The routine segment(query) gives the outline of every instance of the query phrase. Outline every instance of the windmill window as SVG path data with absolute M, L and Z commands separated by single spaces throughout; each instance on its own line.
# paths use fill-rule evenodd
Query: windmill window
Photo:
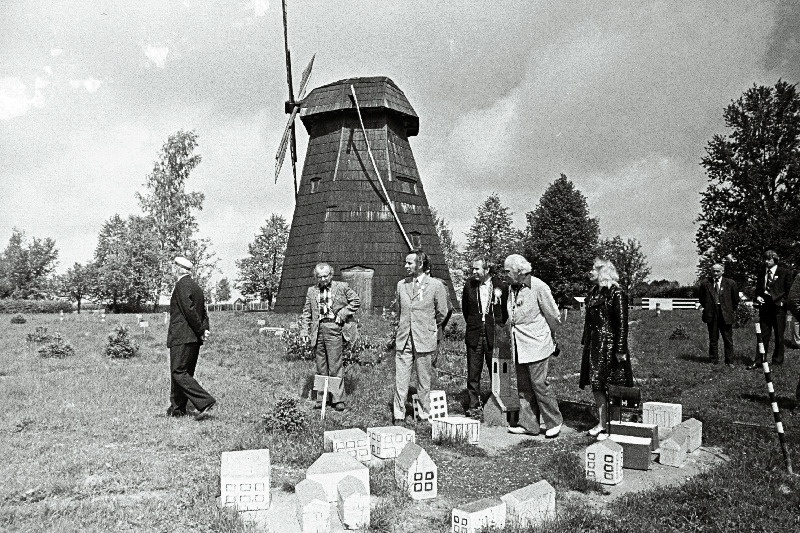
M 313 178 L 310 183 L 311 191 L 309 192 L 314 193 L 318 191 L 321 178 Z
M 421 236 L 419 232 L 413 231 L 415 232 L 410 232 L 408 235 L 411 242 L 413 248 L 416 249 L 421 249 L 422 247 L 421 240 Z
M 401 192 L 405 192 L 411 194 L 417 194 L 417 181 L 412 178 L 400 175 L 396 175 L 397 179 Z

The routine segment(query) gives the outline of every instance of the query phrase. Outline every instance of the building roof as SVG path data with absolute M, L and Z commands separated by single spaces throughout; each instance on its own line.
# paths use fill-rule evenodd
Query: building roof
M 354 494 L 358 495 L 369 496 L 369 491 L 362 481 L 353 476 L 348 475 L 338 482 L 337 489 L 340 496 L 345 499 Z
M 313 480 L 305 479 L 295 485 L 295 493 L 301 507 L 313 502 L 316 502 L 321 505 L 326 507 L 328 506 L 328 502 L 324 487 L 318 482 Z
M 426 451 L 420 446 L 415 443 L 407 443 L 396 459 L 396 465 L 399 465 L 403 469 L 407 470 L 411 467 L 413 463 L 419 459 L 425 459 L 433 464 L 433 463 Z
M 351 94 L 351 84 L 355 90 L 359 106 L 362 112 L 380 108 L 387 110 L 391 113 L 402 117 L 408 136 L 418 135 L 419 125 L 419 118 L 405 95 L 389 77 L 358 77 L 341 80 L 313 89 L 304 100 L 300 115 L 304 123 L 308 122 L 310 117 L 327 113 L 346 112 L 355 111 L 355 106 Z
M 622 448 L 620 444 L 610 439 L 598 441 L 588 447 L 587 449 L 598 448 L 598 447 L 602 448 L 606 448 L 614 452 L 621 452 Z
M 306 476 L 324 474 L 337 473 L 364 470 L 368 470 L 368 468 L 350 455 L 342 452 L 323 453 L 306 471 Z
M 515 502 L 523 502 L 546 495 L 546 494 L 555 493 L 555 489 L 545 480 L 540 480 L 540 481 L 513 491 L 501 497 L 501 499 L 505 501 L 512 500 Z
M 498 498 L 494 497 L 489 497 L 458 506 L 455 510 L 457 510 L 468 513 L 473 513 L 499 506 L 503 506 L 505 502 Z

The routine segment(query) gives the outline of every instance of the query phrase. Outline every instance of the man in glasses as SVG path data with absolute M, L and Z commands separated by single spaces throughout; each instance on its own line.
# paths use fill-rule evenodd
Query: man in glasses
M 724 358 L 727 365 L 732 367 L 734 354 L 733 343 L 733 326 L 735 321 L 736 311 L 740 299 L 737 285 L 733 280 L 723 277 L 724 266 L 718 263 L 712 266 L 712 275 L 701 284 L 699 297 L 700 303 L 703 308 L 702 319 L 707 325 L 709 336 L 709 354 L 711 361 L 715 364 L 719 364 L 718 345 L 719 337 L 722 336 L 724 348 Z

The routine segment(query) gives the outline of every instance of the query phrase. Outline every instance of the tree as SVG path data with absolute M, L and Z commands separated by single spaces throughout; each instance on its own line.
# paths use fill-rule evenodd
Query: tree
M 152 222 L 144 217 L 130 216 L 126 222 L 117 214 L 104 223 L 99 235 L 94 257 L 96 273 L 96 282 L 91 290 L 93 298 L 111 307 L 114 313 L 124 310 L 139 311 L 144 304 L 157 300 L 161 274 L 161 259 L 156 238 L 152 230 Z
M 61 295 L 68 297 L 77 303 L 77 311 L 80 315 L 81 310 L 82 300 L 92 294 L 94 289 L 97 275 L 94 264 L 90 262 L 85 265 L 76 262 L 65 274 L 59 277 L 58 284 Z
M 236 261 L 239 275 L 236 286 L 244 296 L 259 296 L 262 301 L 271 302 L 277 294 L 289 233 L 289 226 L 282 215 L 272 214 L 266 221 L 266 225 L 261 227 L 253 242 L 248 245 L 249 257 Z
M 549 284 L 557 302 L 562 302 L 568 297 L 584 293 L 588 288 L 588 273 L 591 269 L 597 250 L 599 234 L 599 223 L 597 219 L 590 217 L 586 199 L 565 174 L 561 174 L 545 191 L 534 211 L 526 213 L 527 223 L 525 239 L 525 254 L 533 266 L 535 275 Z
M 482 255 L 499 265 L 502 265 L 506 257 L 512 253 L 519 253 L 521 233 L 513 227 L 510 209 L 502 205 L 497 194 L 491 194 L 479 208 L 468 233 L 466 234 L 467 240 L 464 256 L 466 262 L 471 261 L 473 257 Z
M 185 186 L 191 172 L 201 161 L 201 156 L 193 152 L 198 146 L 196 134 L 192 131 L 185 132 L 181 130 L 170 136 L 160 151 L 153 170 L 147 177 L 145 184 L 146 194 L 135 194 L 156 238 L 159 255 L 159 271 L 154 302 L 158 302 L 157 296 L 171 289 L 170 265 L 175 255 L 184 255 L 195 264 L 194 277 L 201 287 L 207 287 L 216 264 L 207 239 L 196 239 L 198 226 L 194 211 L 202 209 L 204 195 L 200 192 L 185 192 Z
M 465 266 L 463 258 L 453 238 L 452 231 L 447 223 L 443 218 L 439 216 L 437 211 L 431 207 L 430 210 L 436 230 L 455 291 L 459 295 L 464 283 L 464 272 Z
M 217 282 L 216 287 L 215 294 L 217 302 L 227 302 L 231 297 L 231 289 L 229 281 L 225 276 Z
M 49 290 L 49 279 L 57 264 L 58 252 L 52 239 L 26 238 L 24 231 L 14 228 L 7 247 L 0 257 L 0 297 L 6 298 L 31 299 L 41 299 L 46 297 Z
M 701 258 L 698 269 L 700 277 L 707 275 L 712 263 L 725 263 L 726 275 L 742 281 L 754 282 L 756 274 L 763 268 L 763 252 L 772 248 L 791 263 L 800 259 L 800 212 L 797 207 L 800 196 L 800 99 L 795 86 L 779 80 L 775 87 L 753 86 L 724 110 L 725 126 L 731 130 L 727 135 L 714 135 L 700 164 L 705 168 L 709 184 L 701 196 L 701 210 L 696 238 L 697 247 Z
M 625 241 L 619 236 L 600 241 L 600 255 L 614 264 L 619 275 L 619 283 L 622 289 L 631 297 L 635 296 L 639 286 L 645 281 L 651 270 L 647 262 L 647 258 L 641 250 L 641 244 L 636 238 L 630 238 Z

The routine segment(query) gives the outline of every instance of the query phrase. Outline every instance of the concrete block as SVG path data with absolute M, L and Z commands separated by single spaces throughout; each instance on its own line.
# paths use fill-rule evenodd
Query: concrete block
M 395 461 L 395 479 L 400 489 L 408 493 L 413 500 L 431 499 L 438 496 L 438 468 L 425 450 L 415 443 L 408 443 Z
M 338 497 L 338 510 L 341 521 L 346 529 L 353 529 L 368 528 L 370 523 L 370 498 L 369 489 L 359 480 L 352 476 L 347 476 L 340 481 L 337 487 Z
M 222 452 L 221 457 L 220 479 L 221 489 L 220 503 L 224 506 L 234 507 L 239 511 L 267 510 L 270 505 L 270 482 L 271 474 L 270 455 L 268 449 Z
M 673 436 L 677 431 L 686 434 L 686 443 L 687 453 L 691 453 L 698 449 L 702 444 L 702 424 L 703 423 L 693 418 L 691 418 L 682 422 L 673 430 Z
M 658 425 L 654 424 L 648 424 L 632 422 L 625 422 L 611 421 L 610 426 L 610 433 L 615 434 L 646 438 L 651 438 L 651 451 L 657 450 L 659 440 Z
M 501 529 L 505 527 L 506 515 L 506 504 L 502 499 L 491 497 L 461 505 L 453 509 L 451 517 L 452 533 L 477 533 L 486 528 L 496 528 Z
M 369 462 L 370 457 L 369 442 L 369 438 L 366 432 L 358 428 L 351 428 L 342 430 L 324 431 L 324 452 L 341 452 L 346 453 L 363 463 Z
M 331 512 L 325 489 L 321 484 L 313 480 L 306 479 L 295 485 L 295 494 L 297 498 L 297 519 L 301 529 L 302 533 L 329 533 L 331 529 Z
M 370 451 L 372 455 L 378 458 L 385 459 L 396 458 L 407 444 L 415 442 L 415 433 L 413 430 L 399 426 L 367 427 L 367 433 L 369 437 L 370 447 Z
M 654 424 L 658 425 L 660 429 L 671 429 L 680 424 L 682 420 L 682 405 L 678 404 L 658 402 L 644 402 L 642 406 L 643 422 L 647 424 Z
M 555 519 L 556 507 L 555 490 L 545 479 L 535 483 L 501 496 L 501 500 L 506 503 L 506 521 L 511 524 L 521 529 L 540 526 L 545 522 Z
M 429 392 L 430 404 L 430 409 L 429 418 L 431 419 L 442 418 L 448 416 L 448 411 L 447 400 L 445 391 L 439 390 L 432 390 Z M 414 393 L 412 400 L 415 418 L 422 419 L 422 406 L 418 395 Z
M 648 470 L 650 467 L 650 455 L 652 443 L 650 438 L 611 434 L 607 440 L 612 440 L 622 446 L 623 450 L 623 468 L 642 470 Z
M 601 441 L 596 442 L 588 447 L 585 452 L 585 469 L 587 478 L 598 482 L 602 484 L 615 485 L 622 481 L 623 477 L 623 449 L 621 445 L 611 440 L 606 439 Z
M 307 470 L 306 478 L 317 482 L 324 488 L 328 502 L 337 502 L 337 483 L 348 476 L 352 476 L 361 481 L 369 489 L 369 469 L 350 455 L 340 452 L 323 453 Z
M 439 440 L 464 441 L 475 446 L 479 443 L 480 433 L 480 422 L 474 419 L 460 416 L 454 416 L 431 420 L 432 432 L 432 440 L 436 441 Z

